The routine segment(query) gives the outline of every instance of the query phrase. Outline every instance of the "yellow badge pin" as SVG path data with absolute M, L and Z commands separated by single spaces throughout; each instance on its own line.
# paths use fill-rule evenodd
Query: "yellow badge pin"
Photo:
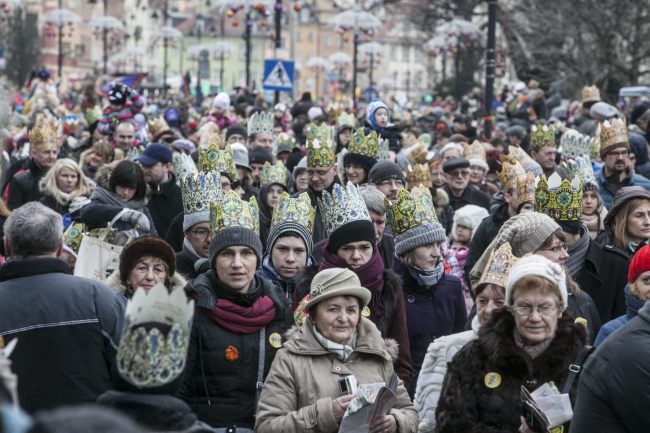
M 278 348 L 282 347 L 282 339 L 279 333 L 272 333 L 269 337 L 269 343 L 272 347 L 277 349 Z
M 493 372 L 489 372 L 485 374 L 484 379 L 484 383 L 486 387 L 491 388 L 496 388 L 500 386 L 501 382 L 501 376 L 499 373 Z
M 371 313 L 370 307 L 366 306 L 362 309 L 361 314 L 362 316 L 366 318 L 370 317 Z

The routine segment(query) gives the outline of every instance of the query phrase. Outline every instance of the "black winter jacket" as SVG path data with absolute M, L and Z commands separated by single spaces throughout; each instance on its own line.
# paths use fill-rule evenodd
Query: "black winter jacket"
M 176 252 L 181 251 L 184 239 L 183 223 L 184 221 L 184 213 L 180 211 L 173 219 L 170 224 L 169 228 L 165 234 L 160 233 L 161 236 L 164 235 L 164 239 L 172 248 Z
M 36 163 L 33 159 L 30 159 L 27 166 L 27 171 L 14 175 L 8 183 L 8 187 L 7 206 L 11 211 L 30 201 L 38 201 L 43 195 L 40 189 L 40 182 L 45 173 Z
M 167 233 L 172 221 L 177 214 L 183 212 L 182 194 L 181 189 L 177 184 L 174 174 L 170 173 L 171 180 L 161 185 L 151 186 L 151 195 L 147 204 L 150 214 L 155 226 L 156 232 L 162 236 Z
M 194 266 L 197 260 L 190 252 L 182 248 L 181 251 L 175 253 L 176 265 L 176 271 L 185 277 L 189 280 L 192 280 L 197 277 L 199 273 Z
M 98 281 L 69 275 L 69 269 L 64 262 L 56 258 L 36 258 L 8 262 L 0 268 L 0 333 L 7 342 L 15 338 L 19 339 L 12 356 L 12 368 L 19 378 L 18 385 L 21 406 L 29 413 L 64 405 L 69 405 L 95 401 L 99 395 L 112 388 L 111 371 L 123 326 L 125 298 Z
M 460 197 L 455 197 L 447 185 L 444 186 L 444 191 L 449 195 L 450 205 L 455 211 L 464 206 L 471 204 L 482 207 L 489 211 L 490 203 L 490 197 L 476 187 L 470 184 L 464 190 Z

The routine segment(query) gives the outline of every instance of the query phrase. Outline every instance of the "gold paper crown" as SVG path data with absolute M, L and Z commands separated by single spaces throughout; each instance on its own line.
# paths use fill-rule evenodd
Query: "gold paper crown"
M 416 187 L 430 188 L 430 175 L 429 168 L 427 164 L 416 164 L 412 166 L 410 164 L 407 168 L 406 177 L 408 186 L 411 190 Z
M 315 214 L 315 210 L 311 203 L 309 196 L 306 192 L 301 193 L 297 198 L 291 198 L 287 192 L 283 192 L 280 196 L 279 200 L 273 210 L 271 222 L 271 229 L 281 223 L 290 222 L 304 226 L 311 235 L 313 233 L 313 229 Z
M 416 187 L 410 192 L 405 189 L 398 191 L 396 200 L 391 203 L 385 200 L 387 211 L 387 219 L 392 229 L 394 236 L 400 235 L 408 230 L 423 224 L 433 224 L 438 222 L 430 191 L 428 188 Z
M 500 154 L 500 158 L 501 164 L 501 169 L 497 174 L 505 192 L 511 191 L 515 189 L 517 184 L 517 179 L 526 175 L 526 173 L 521 164 L 511 155 Z
M 531 149 L 538 150 L 544 147 L 556 147 L 556 141 L 555 139 L 556 129 L 554 125 L 543 125 L 532 125 L 531 130 L 531 139 L 530 141 Z
M 151 119 L 147 122 L 148 124 L 149 132 L 151 133 L 152 139 L 156 139 L 165 132 L 170 131 L 170 127 L 162 115 L 160 115 L 156 118 Z
M 247 228 L 253 231 L 259 236 L 259 210 L 257 202 L 254 196 L 247 202 L 241 199 L 238 193 L 232 190 L 224 194 L 219 202 L 213 202 L 210 206 L 210 222 L 212 234 L 215 235 L 226 228 L 233 227 L 242 227 Z
M 42 114 L 38 114 L 35 125 L 29 132 L 29 142 L 31 150 L 40 151 L 54 149 L 58 148 L 57 143 L 58 125 L 57 120 L 53 117 L 48 117 Z
M 209 122 L 200 129 L 199 133 L 200 137 L 199 144 L 199 149 L 205 150 L 210 148 L 215 149 L 223 149 L 226 143 L 224 142 L 218 127 L 213 122 Z
M 601 144 L 600 152 L 602 156 L 612 149 L 618 147 L 623 147 L 621 146 L 629 147 L 627 128 L 625 121 L 617 118 L 603 121 L 600 125 L 600 146 Z
M 464 146 L 464 153 L 463 151 L 464 157 L 468 160 L 479 160 L 486 161 L 486 153 L 485 148 L 482 143 L 477 140 L 473 140 L 475 141 L 471 144 L 465 143 Z
M 192 158 L 186 154 L 182 153 L 174 159 L 173 164 L 173 172 L 177 180 L 182 180 L 185 176 L 198 174 L 198 170 Z
M 181 183 L 182 198 L 185 215 L 200 212 L 209 212 L 211 203 L 216 203 L 220 201 L 221 195 L 220 178 L 218 172 L 211 172 L 207 173 L 199 173 L 195 175 L 189 175 L 182 178 Z
M 264 133 L 273 134 L 273 112 L 255 112 L 250 118 L 247 125 L 247 131 L 249 136 L 259 133 Z
M 348 182 L 346 188 L 337 183 L 333 185 L 332 192 L 322 191 L 322 197 L 318 201 L 323 221 L 328 235 L 331 235 L 336 229 L 352 221 L 364 220 L 371 221 L 367 207 L 363 198 L 357 188 L 352 182 Z
M 335 151 L 335 145 L 333 139 L 333 132 L 332 128 L 326 125 L 319 127 L 312 124 L 307 127 L 307 163 L 308 167 L 330 167 L 334 166 L 336 162 Z
M 202 149 L 199 150 L 199 162 L 198 167 L 200 172 L 206 173 L 212 171 L 224 174 L 230 177 L 231 181 L 238 180 L 237 169 L 234 162 L 232 149 L 229 144 L 226 144 L 224 149 L 220 150 L 216 145 L 213 145 L 204 150 Z
M 348 147 L 349 152 L 355 154 L 360 155 L 374 159 L 376 159 L 379 148 L 379 139 L 376 132 L 372 131 L 367 135 L 364 134 L 364 130 L 361 128 L 356 130 L 352 137 Z
M 600 91 L 596 85 L 591 86 L 583 86 L 581 93 L 581 101 L 583 104 L 587 102 L 596 102 L 601 101 Z
M 565 221 L 582 221 L 583 183 L 581 177 L 575 177 L 571 182 L 567 179 L 563 180 L 557 173 L 553 173 L 548 179 L 543 175 L 536 186 L 535 201 L 535 211 L 546 214 L 558 222 Z
M 286 176 L 287 176 L 285 167 L 282 161 L 277 161 L 275 165 L 271 165 L 267 160 L 263 166 L 260 177 L 260 185 L 273 184 L 279 184 L 286 187 Z
M 343 112 L 338 117 L 336 121 L 336 130 L 339 131 L 344 127 L 348 127 L 354 129 L 356 124 L 356 119 L 354 115 L 349 113 Z
M 518 208 L 522 205 L 527 202 L 535 202 L 535 195 L 536 187 L 535 182 L 535 177 L 533 173 L 529 172 L 520 177 L 517 178 L 517 206 Z
M 560 140 L 560 144 L 562 148 L 562 154 L 565 159 L 574 159 L 581 156 L 590 157 L 593 140 L 592 138 L 573 129 L 568 129 L 562 136 Z
M 478 287 L 484 284 L 494 284 L 501 287 L 505 287 L 507 278 L 510 270 L 518 261 L 517 257 L 513 255 L 510 244 L 506 242 L 497 249 L 492 252 L 489 258 L 484 271 L 476 287 Z
M 414 165 L 417 164 L 427 164 L 427 152 L 426 147 L 422 144 L 415 144 L 410 150 L 409 159 L 410 163 Z

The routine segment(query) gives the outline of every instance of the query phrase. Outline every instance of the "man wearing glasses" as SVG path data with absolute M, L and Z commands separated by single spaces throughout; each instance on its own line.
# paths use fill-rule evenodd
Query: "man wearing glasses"
M 443 169 L 447 183 L 444 188 L 450 199 L 450 204 L 455 211 L 467 205 L 471 204 L 479 206 L 489 210 L 490 202 L 489 196 L 474 186 L 470 184 L 470 164 L 468 160 L 464 158 L 453 158 L 444 162 Z
M 404 174 L 400 167 L 396 163 L 387 160 L 383 160 L 374 165 L 368 175 L 368 182 L 375 185 L 384 195 L 390 202 L 397 198 L 397 194 L 401 189 L 405 188 L 406 182 Z

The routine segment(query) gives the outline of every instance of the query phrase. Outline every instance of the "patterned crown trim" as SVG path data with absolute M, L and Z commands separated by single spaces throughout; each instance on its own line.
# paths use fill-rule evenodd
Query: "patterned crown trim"
M 237 173 L 237 169 L 235 165 L 232 150 L 229 144 L 226 144 L 224 150 L 219 150 L 216 146 L 211 146 L 206 149 L 199 149 L 199 162 L 198 167 L 200 172 L 206 173 L 212 171 L 219 173 L 223 173 L 229 176 L 233 181 L 238 179 Z
M 29 139 L 30 149 L 41 151 L 52 149 L 57 149 L 58 122 L 57 122 L 56 118 L 43 115 L 44 114 L 38 114 L 35 125 L 29 132 Z
M 583 183 L 581 177 L 574 177 L 572 181 L 567 180 L 569 179 L 562 180 L 558 173 L 554 173 L 547 179 L 543 175 L 536 186 L 535 201 L 535 209 L 537 212 L 544 213 L 557 221 L 582 221 L 582 215 Z
M 176 178 L 176 179 L 180 180 L 187 176 L 194 175 L 198 175 L 199 171 L 191 157 L 186 154 L 182 153 L 174 159 L 173 164 L 173 172 Z
M 181 188 L 184 211 L 185 215 L 200 212 L 209 211 L 211 203 L 218 202 L 221 200 L 221 196 L 220 177 L 218 172 L 209 172 L 207 173 L 198 173 L 195 175 L 190 175 L 186 176 L 181 179 Z
M 606 120 L 600 124 L 600 137 L 601 153 L 605 153 L 611 148 L 623 145 L 629 145 L 628 140 L 627 127 L 625 121 L 621 119 L 615 118 L 610 120 Z
M 556 142 L 555 138 L 556 134 L 556 130 L 555 125 L 532 125 L 531 130 L 531 140 L 530 144 L 532 149 L 538 150 L 544 147 L 556 147 Z
M 271 165 L 267 160 L 262 169 L 260 177 L 260 185 L 273 184 L 279 184 L 286 187 L 286 176 L 287 176 L 285 167 L 282 161 L 277 161 L 275 165 Z
M 503 190 L 507 192 L 516 189 L 517 179 L 526 175 L 526 173 L 522 165 L 510 153 L 509 155 L 501 154 L 499 158 L 501 162 L 501 170 L 497 174 L 500 181 L 503 186 Z
M 156 118 L 151 119 L 147 122 L 150 134 L 151 134 L 152 138 L 156 137 L 165 132 L 171 129 L 163 116 L 160 115 Z
M 213 235 L 217 234 L 225 228 L 234 226 L 247 228 L 253 230 L 259 237 L 259 209 L 255 197 L 251 197 L 249 202 L 243 201 L 235 191 L 231 190 L 222 196 L 221 201 L 210 204 L 210 224 Z
M 598 184 L 597 183 L 590 159 L 580 156 L 571 161 L 563 162 L 563 166 L 568 169 L 572 176 L 576 177 L 578 176 L 582 178 L 585 187 L 588 185 L 594 186 Z
M 411 190 L 415 187 L 419 187 L 430 188 L 430 175 L 429 168 L 427 164 L 416 164 L 412 166 L 410 164 L 407 168 L 406 176 L 408 185 Z
M 307 165 L 310 167 L 332 167 L 336 163 L 335 150 L 335 144 L 333 140 L 333 129 L 325 124 L 320 127 L 318 127 L 312 124 L 307 127 Z
M 364 200 L 356 186 L 349 182 L 346 187 L 334 183 L 332 193 L 325 191 L 322 192 L 322 198 L 318 199 L 323 221 L 328 234 L 329 235 L 342 226 L 352 221 L 363 220 L 371 221 L 369 213 Z
M 355 128 L 356 124 L 356 119 L 354 115 L 349 113 L 343 112 L 338 116 L 338 117 L 336 121 L 336 127 L 337 131 L 339 131 L 344 127 Z
M 282 133 L 278 134 L 274 141 L 274 147 L 273 151 L 275 156 L 282 151 L 287 151 L 291 152 L 296 146 L 296 142 L 295 138 L 286 133 L 282 132 Z
M 304 192 L 299 195 L 298 198 L 291 198 L 288 193 L 284 192 L 280 195 L 279 200 L 273 210 L 271 225 L 271 229 L 282 222 L 292 222 L 304 226 L 311 235 L 312 235 L 315 216 L 315 208 L 311 205 L 311 201 L 308 194 Z
M 561 136 L 560 143 L 562 149 L 562 153 L 565 159 L 574 159 L 581 156 L 589 156 L 591 152 L 593 140 L 592 138 L 573 129 L 569 129 Z
M 253 134 L 264 133 L 273 134 L 273 112 L 255 112 L 250 118 L 247 125 L 247 131 L 249 136 Z
M 529 202 L 534 203 L 535 199 L 536 185 L 536 181 L 535 176 L 532 172 L 528 172 L 522 177 L 517 177 L 517 206 L 519 207 L 525 203 Z
M 371 158 L 376 159 L 379 148 L 379 139 L 376 131 L 372 131 L 366 136 L 363 129 L 359 128 L 354 133 L 349 144 L 348 149 L 350 153 L 365 156 Z
M 389 140 L 387 139 L 380 139 L 378 152 L 377 156 L 377 160 L 380 161 L 384 160 L 388 160 L 390 159 L 390 155 Z
M 396 200 L 391 203 L 386 199 L 385 202 L 387 209 L 387 220 L 390 224 L 393 231 L 394 236 L 402 234 L 408 230 L 424 224 L 432 224 L 438 222 L 431 194 L 428 188 L 416 187 L 410 192 L 403 188 L 398 192 Z
M 510 243 L 504 243 L 497 249 L 492 252 L 489 258 L 484 271 L 478 283 L 477 287 L 484 284 L 494 284 L 501 287 L 505 287 L 507 278 L 510 271 L 517 262 L 518 258 L 512 254 Z
M 470 144 L 466 143 L 464 145 L 464 157 L 468 160 L 476 159 L 486 161 L 486 152 L 485 148 L 482 143 L 475 139 L 474 142 Z

